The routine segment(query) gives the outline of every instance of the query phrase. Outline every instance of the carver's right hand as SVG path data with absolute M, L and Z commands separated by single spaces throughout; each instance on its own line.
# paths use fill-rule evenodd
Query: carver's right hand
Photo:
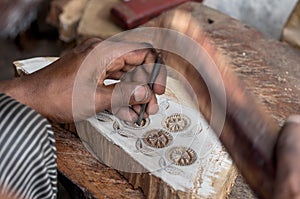
M 5 81 L 0 83 L 0 91 L 7 94 L 21 102 L 26 104 L 53 121 L 61 123 L 81 120 L 89 117 L 97 112 L 107 109 L 111 110 L 115 115 L 124 120 L 132 122 L 136 121 L 142 104 L 149 103 L 145 116 L 157 112 L 156 97 L 154 94 L 163 94 L 165 90 L 166 72 L 162 67 L 156 81 L 152 92 L 147 84 L 155 61 L 156 54 L 150 45 L 143 43 L 133 43 L 102 41 L 99 39 L 94 38 L 86 41 L 47 67 L 30 75 Z M 116 84 L 107 86 L 103 83 L 107 79 L 121 80 Z

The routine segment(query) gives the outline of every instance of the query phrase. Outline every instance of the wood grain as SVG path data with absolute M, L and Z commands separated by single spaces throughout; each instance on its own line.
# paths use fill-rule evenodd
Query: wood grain
M 125 178 L 113 169 L 102 164 L 89 153 L 83 145 L 79 138 L 72 133 L 64 129 L 57 125 L 52 125 L 55 133 L 57 152 L 57 156 L 58 168 L 62 175 L 69 179 L 71 183 L 75 184 L 75 187 L 80 190 L 74 193 L 74 189 L 68 190 L 73 198 L 95 198 L 99 199 L 103 198 L 108 199 L 125 198 L 130 199 L 134 198 L 143 199 L 144 197 L 143 193 L 139 190 L 134 189 Z

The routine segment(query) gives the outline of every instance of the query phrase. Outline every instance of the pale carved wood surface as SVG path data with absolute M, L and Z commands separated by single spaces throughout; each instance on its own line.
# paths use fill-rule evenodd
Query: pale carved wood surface
M 185 106 L 181 107 L 181 102 L 174 102 L 168 98 L 166 103 L 166 96 L 161 96 L 158 101 L 160 112 L 156 115 L 150 116 L 149 123 L 144 127 L 137 127 L 133 128 L 111 115 L 101 114 L 77 124 L 78 133 L 80 137 L 86 145 L 99 159 L 120 171 L 131 184 L 136 188 L 141 188 L 148 199 L 163 198 L 222 198 L 227 197 L 236 176 L 236 172 L 231 160 L 209 126 L 195 109 L 189 108 Z M 160 148 L 153 146 L 148 147 L 146 139 L 154 140 L 156 137 L 150 134 L 148 138 L 146 134 L 156 132 L 158 128 L 163 131 L 168 129 L 161 124 L 167 122 L 169 118 L 173 117 L 175 112 L 178 118 L 185 117 L 187 122 L 185 128 L 176 133 L 169 129 L 167 134 L 170 138 L 169 144 Z M 193 151 L 195 162 L 185 165 L 171 163 L 168 151 L 173 150 L 177 150 L 181 147 L 187 147 Z M 185 93 L 178 86 L 175 94 Z M 102 117 L 101 122 L 96 119 L 97 117 Z M 177 125 L 183 125 L 182 121 Z M 181 159 L 185 159 L 183 154 Z M 167 107 L 163 104 L 168 103 Z M 174 119 L 172 124 L 176 123 Z

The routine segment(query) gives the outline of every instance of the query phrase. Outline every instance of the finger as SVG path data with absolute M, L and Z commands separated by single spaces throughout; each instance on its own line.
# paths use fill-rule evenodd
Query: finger
M 140 104 L 144 104 L 149 102 L 150 101 L 152 96 L 152 92 L 149 87 L 148 85 L 140 85 L 136 83 L 132 82 L 121 82 L 115 84 L 104 86 L 106 85 L 101 85 L 101 86 L 97 91 L 97 102 L 100 104 L 104 104 L 104 101 L 106 102 L 105 104 L 110 104 L 112 108 L 113 107 L 117 107 L 115 108 L 118 109 L 118 107 L 122 107 Z M 111 108 L 109 107 L 104 107 L 107 108 Z M 103 99 L 102 101 L 100 100 Z
M 161 64 L 159 73 L 154 83 L 154 85 L 153 89 L 154 93 L 159 94 L 157 95 L 161 95 L 165 93 L 167 77 L 167 70 L 165 65 L 163 64 Z
M 274 196 L 275 199 L 296 198 L 300 198 L 300 115 L 289 117 L 280 133 L 280 136 L 276 148 L 276 178 Z
M 156 96 L 154 95 L 152 95 L 151 99 L 148 104 L 146 112 L 150 115 L 152 115 L 157 113 L 159 109 Z
M 102 86 L 101 93 L 109 97 L 101 96 L 105 99 L 109 98 L 110 106 L 113 113 L 115 114 L 119 111 L 120 107 L 128 107 L 132 105 L 140 104 L 144 104 L 149 102 L 151 98 L 152 93 L 150 89 L 147 85 L 139 85 L 138 83 L 132 82 L 121 82 L 116 84 L 108 86 Z M 101 100 L 100 96 L 98 100 Z M 101 101 L 98 102 L 101 103 Z
M 142 107 L 140 106 L 142 105 L 136 105 L 132 106 L 132 109 L 139 115 L 140 115 Z M 149 116 L 145 111 L 143 118 L 148 118 Z
M 133 51 L 126 54 L 122 57 L 127 65 L 138 66 L 143 64 L 147 64 L 154 63 L 155 61 L 156 55 L 153 51 L 152 49 L 146 48 L 147 49 L 142 49 Z M 146 45 L 145 47 L 147 47 Z
M 149 77 L 151 77 L 154 67 L 159 66 L 159 72 L 154 82 L 149 82 L 154 84 L 153 89 L 155 94 L 163 94 L 165 91 L 167 74 L 166 65 L 165 67 L 161 52 L 160 54 L 155 53 L 155 62 L 157 63 L 151 64 L 148 63 L 152 63 L 152 59 L 151 62 L 149 62 L 145 61 L 145 71 L 147 71 L 149 75 Z
M 142 86 L 136 86 L 134 91 L 132 95 L 131 96 L 129 104 L 130 102 L 130 106 L 131 105 L 143 104 L 148 103 L 152 96 L 152 92 L 147 84 Z
M 128 72 L 134 69 L 136 66 L 130 65 L 125 65 L 122 69 L 123 72 Z
M 141 65 L 143 66 L 136 67 L 130 71 L 127 72 L 122 79 L 123 82 L 139 82 L 141 84 L 148 84 L 149 82 L 150 73 L 145 69 L 146 67 L 145 65 Z M 150 67 L 154 66 L 153 65 L 149 66 Z
M 113 114 L 118 117 L 120 119 L 124 121 L 130 122 L 132 123 L 136 121 L 137 121 L 138 115 L 134 110 L 129 107 L 122 107 L 118 109 L 116 113 Z
M 159 108 L 158 104 L 157 103 L 157 99 L 155 95 L 152 95 L 151 99 L 148 104 L 147 107 L 147 109 L 145 113 L 144 118 L 146 118 L 150 115 L 156 114 L 158 112 Z M 139 105 L 135 105 L 131 107 L 133 108 L 132 109 L 137 113 L 138 113 L 138 116 L 141 112 L 141 106 Z
M 135 50 L 122 55 L 113 61 L 109 66 L 107 71 L 116 71 L 121 70 L 125 67 L 123 66 L 138 66 L 144 64 L 145 62 L 146 61 L 150 63 L 154 63 L 155 59 L 155 56 L 151 50 L 152 49 L 139 49 L 139 48 L 146 47 L 148 46 L 143 46 L 140 44 L 138 45 L 136 45 L 136 49 L 138 49 L 140 50 Z M 124 70 L 128 70 L 128 67 L 127 69 Z
M 140 85 L 134 82 L 126 83 L 121 82 L 121 83 L 116 84 L 112 95 L 112 101 L 119 106 L 126 106 L 149 103 L 148 102 L 150 101 L 152 95 L 152 91 L 150 89 L 147 85 Z
M 114 70 L 107 71 L 107 78 L 120 79 L 128 72 L 129 72 L 135 69 L 137 67 L 135 66 L 126 65 L 120 70 L 112 71 Z
M 167 76 L 167 72 L 166 67 L 162 64 L 161 63 L 160 68 L 156 78 L 154 82 L 149 82 L 152 72 L 154 68 L 154 64 L 153 63 L 151 64 L 147 64 L 137 67 L 126 73 L 123 79 L 123 81 L 132 82 L 132 81 L 141 83 L 142 84 L 154 83 L 153 88 L 154 93 L 161 95 L 162 94 L 165 92 L 166 82 Z
M 123 76 L 127 73 L 125 73 L 121 71 L 116 71 L 118 72 L 112 73 L 107 75 L 106 79 L 110 79 L 119 80 L 123 78 Z

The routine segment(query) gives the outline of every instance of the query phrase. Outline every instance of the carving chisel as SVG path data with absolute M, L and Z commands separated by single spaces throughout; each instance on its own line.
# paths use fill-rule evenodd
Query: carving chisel
M 152 71 L 148 82 L 148 86 L 150 87 L 151 91 L 153 91 L 154 83 L 160 71 L 161 66 L 162 62 L 162 58 L 161 53 L 158 53 L 155 62 L 154 67 Z M 142 105 L 141 111 L 139 115 L 138 119 L 136 123 L 140 126 L 142 121 L 148 105 L 148 103 Z

